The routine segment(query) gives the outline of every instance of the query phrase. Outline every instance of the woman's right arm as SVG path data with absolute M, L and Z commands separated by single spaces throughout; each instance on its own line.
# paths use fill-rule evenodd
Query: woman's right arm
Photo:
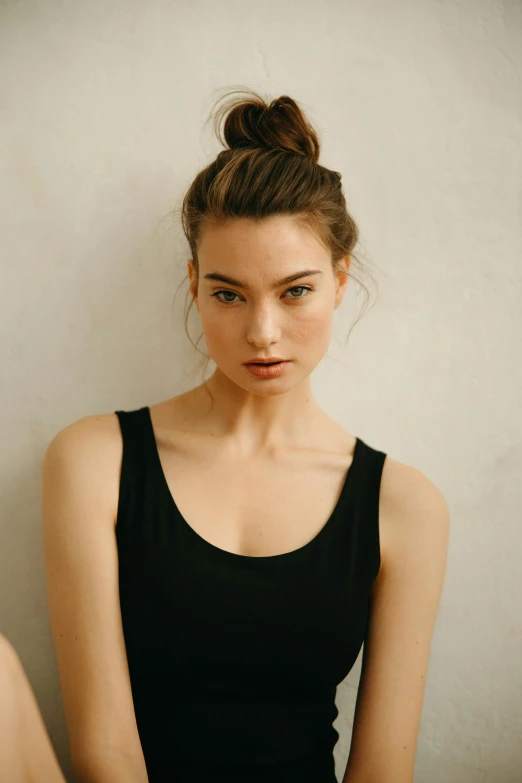
M 42 474 L 42 515 L 48 598 L 51 625 L 58 665 L 72 765 L 78 783 L 149 783 L 136 721 L 121 618 L 118 577 L 118 555 L 115 531 L 122 452 L 121 432 L 116 415 L 86 416 L 57 433 L 46 450 Z

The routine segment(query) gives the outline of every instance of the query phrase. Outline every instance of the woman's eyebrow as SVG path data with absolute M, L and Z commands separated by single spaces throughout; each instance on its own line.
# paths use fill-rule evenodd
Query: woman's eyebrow
M 295 273 L 280 280 L 272 286 L 274 289 L 303 277 L 313 275 L 321 275 L 323 274 L 322 270 L 317 270 L 314 269 L 310 270 L 306 270 Z M 249 286 L 228 276 L 217 273 L 208 273 L 204 275 L 204 279 L 217 281 L 225 283 L 248 290 Z

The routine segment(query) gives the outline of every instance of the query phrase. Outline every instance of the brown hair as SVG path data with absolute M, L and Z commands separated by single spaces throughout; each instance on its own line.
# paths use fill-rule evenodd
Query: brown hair
M 347 209 L 341 185 L 341 174 L 318 164 L 320 144 L 316 133 L 295 100 L 285 94 L 269 103 L 254 90 L 228 90 L 223 97 L 230 99 L 214 113 L 214 130 L 220 142 L 226 146 L 212 163 L 198 173 L 184 196 L 180 211 L 182 228 L 189 245 L 196 273 L 198 269 L 198 243 L 204 226 L 235 218 L 261 219 L 273 215 L 285 214 L 307 226 L 330 252 L 333 270 L 343 270 L 337 261 L 350 255 L 349 275 L 364 289 L 368 303 L 368 290 L 353 273 L 354 263 L 360 272 L 368 273 L 352 251 L 359 239 L 358 227 Z M 192 342 L 187 327 L 189 312 L 194 300 L 188 291 L 189 305 L 185 310 L 185 331 L 193 346 L 199 351 L 198 345 Z M 224 141 L 221 134 L 220 122 L 225 114 Z

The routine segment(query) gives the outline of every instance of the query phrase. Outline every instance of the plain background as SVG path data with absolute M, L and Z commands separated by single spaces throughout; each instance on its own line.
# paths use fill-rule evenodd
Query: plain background
M 56 660 L 48 616 L 40 511 L 40 475 L 44 449 L 57 431 L 82 416 L 150 405 L 200 383 L 198 357 L 182 330 L 187 282 L 174 302 L 175 291 L 186 274 L 188 246 L 171 216 L 197 172 L 222 149 L 204 124 L 217 89 L 238 86 L 256 88 L 271 99 L 287 93 L 300 102 L 321 137 L 321 163 L 342 173 L 344 191 L 361 233 L 360 253 L 372 267 L 379 291 L 345 346 L 345 338 L 363 302 L 353 282 L 335 318 L 331 350 L 312 375 L 315 395 L 332 417 L 374 447 L 422 470 L 444 493 L 453 515 L 447 573 L 432 646 L 416 763 L 416 783 L 512 783 L 522 780 L 522 579 L 521 575 L 522 373 L 520 354 L 522 330 L 522 153 L 522 2 L 515 0 L 393 0 L 320 1 L 102 0 L 4 0 L 0 5 L 1 347 L 0 629 L 16 647 L 36 695 L 62 767 L 72 782 Z M 336 766 L 341 781 L 348 754 L 361 657 L 338 691 Z M 201 332 L 195 307 L 188 322 L 194 342 Z

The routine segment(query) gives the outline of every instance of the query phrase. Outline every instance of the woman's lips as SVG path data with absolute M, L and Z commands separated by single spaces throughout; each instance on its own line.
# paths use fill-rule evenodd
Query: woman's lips
M 275 377 L 281 374 L 290 363 L 290 361 L 284 360 L 286 361 L 281 361 L 274 364 L 264 364 L 248 363 L 244 365 L 253 376 L 261 378 L 268 378 Z

